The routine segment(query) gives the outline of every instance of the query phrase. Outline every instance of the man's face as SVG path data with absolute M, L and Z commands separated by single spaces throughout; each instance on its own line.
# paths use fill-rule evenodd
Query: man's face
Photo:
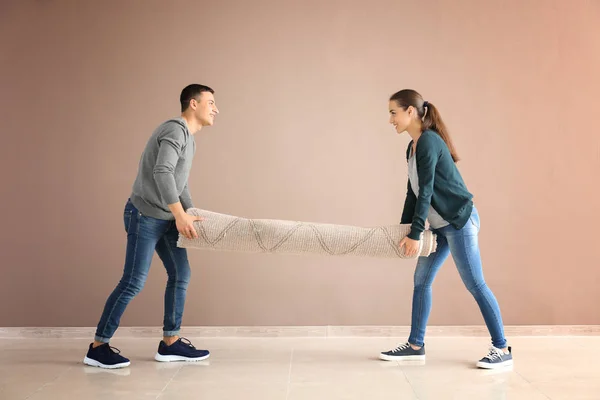
M 199 99 L 192 99 L 190 105 L 194 111 L 194 115 L 198 122 L 203 126 L 213 126 L 215 117 L 219 112 L 216 106 L 215 100 L 213 94 L 209 92 L 202 92 L 198 98 Z

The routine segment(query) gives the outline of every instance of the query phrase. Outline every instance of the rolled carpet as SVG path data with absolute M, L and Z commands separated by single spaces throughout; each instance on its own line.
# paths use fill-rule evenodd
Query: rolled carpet
M 415 258 L 419 256 L 427 256 L 436 250 L 436 235 L 429 230 L 424 231 L 417 256 L 409 257 L 404 255 L 398 244 L 410 231 L 410 225 L 404 224 L 366 228 L 362 227 L 330 224 L 267 219 L 248 219 L 195 208 L 187 209 L 187 214 L 204 217 L 202 221 L 193 222 L 199 238 L 189 240 L 180 234 L 177 247 L 255 253 L 304 254 L 390 258 Z
M 429 230 L 424 231 L 420 244 L 420 250 L 415 257 L 407 257 L 397 245 L 410 231 L 410 225 L 404 224 L 366 228 L 354 226 L 280 220 L 272 219 L 248 219 L 190 207 L 188 214 L 202 217 L 203 221 L 193 222 L 199 238 L 190 240 L 180 234 L 177 247 L 253 253 L 308 254 L 317 254 L 333 256 L 347 256 L 393 258 L 415 258 L 421 256 L 428 256 L 436 250 L 436 235 Z

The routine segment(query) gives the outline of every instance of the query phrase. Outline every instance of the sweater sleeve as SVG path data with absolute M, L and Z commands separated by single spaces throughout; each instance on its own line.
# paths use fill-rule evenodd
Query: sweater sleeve
M 410 232 L 408 237 L 415 240 L 420 240 L 421 235 L 425 228 L 425 223 L 430 208 L 434 185 L 435 173 L 440 151 L 438 142 L 434 136 L 428 135 L 422 135 L 418 140 L 415 154 L 419 184 L 419 195 L 416 201 L 415 209 Z
M 183 130 L 174 125 L 168 128 L 170 129 L 158 138 L 159 148 L 156 163 L 153 172 L 156 183 L 161 196 L 168 205 L 180 202 L 179 194 L 177 188 L 174 174 L 176 166 L 182 153 L 185 143 L 185 135 Z
M 187 211 L 190 208 L 194 208 L 193 203 L 189 189 L 188 184 L 186 184 L 182 192 L 179 197 L 181 203 L 183 208 Z
M 410 224 L 413 222 L 413 218 L 415 211 L 416 201 L 417 199 L 411 187 L 410 181 L 409 179 L 407 186 L 407 192 L 404 204 L 401 220 L 400 224 Z
M 411 185 L 409 177 L 407 180 L 407 191 L 405 200 L 401 219 L 400 224 L 408 224 L 412 223 L 415 210 L 416 202 L 417 199 L 413 191 Z M 408 146 L 406 154 L 407 162 L 410 154 L 410 149 L 413 142 L 411 141 Z

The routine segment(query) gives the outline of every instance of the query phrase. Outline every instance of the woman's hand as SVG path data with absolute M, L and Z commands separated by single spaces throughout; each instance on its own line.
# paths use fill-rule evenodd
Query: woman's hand
M 401 249 L 404 245 L 404 255 L 408 256 L 409 257 L 414 257 L 419 252 L 420 242 L 419 240 L 414 240 L 408 237 L 405 237 L 400 241 L 399 246 Z

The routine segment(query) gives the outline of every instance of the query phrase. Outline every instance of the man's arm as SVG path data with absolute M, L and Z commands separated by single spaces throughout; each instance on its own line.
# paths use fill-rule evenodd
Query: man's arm
M 162 198 L 169 205 L 180 202 L 179 194 L 177 190 L 174 174 L 176 166 L 182 153 L 185 143 L 185 135 L 183 130 L 174 127 L 159 138 L 159 149 L 155 166 L 153 172 L 154 178 L 158 188 L 159 193 Z
M 174 176 L 175 168 L 185 145 L 185 135 L 182 129 L 174 128 L 159 138 L 159 149 L 157 157 L 157 161 L 153 171 L 158 190 L 162 198 L 166 201 L 168 206 L 176 221 L 176 225 L 179 233 L 189 239 L 198 237 L 192 222 L 200 220 L 203 218 L 192 216 L 187 214 L 178 193 Z
M 179 197 L 182 206 L 185 211 L 189 209 L 194 207 L 193 203 L 189 189 L 188 184 L 186 184 L 182 192 Z

